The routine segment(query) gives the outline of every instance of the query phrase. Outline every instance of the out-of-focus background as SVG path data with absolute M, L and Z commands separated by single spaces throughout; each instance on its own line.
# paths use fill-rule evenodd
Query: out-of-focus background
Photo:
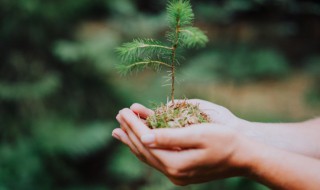
M 135 38 L 154 38 L 165 40 L 163 36 L 167 28 L 164 12 L 166 1 L 128 0 L 1 0 L 0 5 L 0 160 L 0 190 L 44 190 L 48 189 L 79 190 L 85 189 L 96 190 L 114 189 L 125 190 L 165 190 L 188 189 L 197 190 L 230 189 L 263 190 L 267 188 L 247 179 L 235 178 L 182 188 L 173 186 L 166 178 L 138 161 L 127 148 L 111 138 L 111 130 L 119 126 L 115 121 L 115 116 L 121 108 L 130 106 L 134 102 L 139 102 L 149 106 L 154 102 L 166 102 L 170 87 L 163 85 L 167 71 L 156 73 L 150 70 L 124 78 L 120 77 L 114 66 L 120 63 L 115 51 L 116 47 Z M 210 41 L 206 48 L 185 51 L 185 58 L 179 69 L 177 98 L 201 98 L 223 105 L 240 117 L 252 121 L 275 122 L 300 121 L 320 115 L 320 2 L 316 0 L 191 0 L 196 16 L 195 25 L 206 31 Z

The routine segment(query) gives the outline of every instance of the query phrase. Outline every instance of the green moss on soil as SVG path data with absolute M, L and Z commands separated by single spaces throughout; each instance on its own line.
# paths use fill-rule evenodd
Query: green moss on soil
M 146 119 L 147 123 L 148 126 L 153 129 L 158 128 L 177 128 L 186 127 L 195 124 L 205 123 L 209 123 L 212 122 L 208 115 L 199 109 L 199 105 L 190 104 L 185 101 L 177 103 L 173 105 L 165 105 L 163 104 L 159 107 L 155 109 L 155 114 L 150 116 Z

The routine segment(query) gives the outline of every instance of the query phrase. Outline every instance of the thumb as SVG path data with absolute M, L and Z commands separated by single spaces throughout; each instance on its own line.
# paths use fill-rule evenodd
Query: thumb
M 202 141 L 201 140 L 203 135 L 205 131 L 202 128 L 204 127 L 196 126 L 189 126 L 191 127 L 182 128 L 178 128 L 172 129 L 168 128 L 156 129 L 150 131 L 150 133 L 141 136 L 141 142 L 146 145 L 153 148 L 167 148 L 174 149 L 178 147 L 181 148 L 196 148 L 201 146 L 202 145 Z

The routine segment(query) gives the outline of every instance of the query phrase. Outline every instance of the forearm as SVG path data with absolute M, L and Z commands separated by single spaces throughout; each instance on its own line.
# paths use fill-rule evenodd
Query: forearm
M 305 155 L 311 157 L 315 158 L 320 159 L 320 118 L 316 119 L 298 123 L 259 123 L 243 121 L 237 129 L 240 133 L 250 138 L 262 143 L 278 148 L 288 151 Z
M 260 143 L 256 143 L 250 142 L 248 146 L 247 142 L 245 146 L 241 151 L 242 157 L 245 161 L 245 165 L 248 170 L 247 177 L 251 178 L 260 182 L 274 189 L 288 189 L 292 190 L 299 189 L 319 189 L 320 185 L 320 161 L 302 155 L 296 154 L 271 147 Z

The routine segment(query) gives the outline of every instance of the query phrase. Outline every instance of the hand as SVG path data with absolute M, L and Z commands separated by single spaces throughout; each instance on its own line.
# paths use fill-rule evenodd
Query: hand
M 138 104 L 134 104 L 131 109 L 125 109 L 120 111 L 117 118 L 123 128 L 113 130 L 113 136 L 117 138 L 129 146 L 133 152 L 138 158 L 162 172 L 175 184 L 180 185 L 186 185 L 192 183 L 199 183 L 215 179 L 233 176 L 246 176 L 256 180 L 264 182 L 264 184 L 273 188 L 282 189 L 300 189 L 304 188 L 315 189 L 319 188 L 319 174 L 320 164 L 318 160 L 305 156 L 317 157 L 318 153 L 318 135 L 320 118 L 304 122 L 292 124 L 275 124 L 253 123 L 239 119 L 226 109 L 219 106 L 213 108 L 215 104 L 199 100 L 190 100 L 200 102 L 200 109 L 206 109 L 205 105 L 210 105 L 212 113 L 208 113 L 215 123 L 196 125 L 185 128 L 173 129 L 149 129 L 145 124 L 145 118 L 154 112 Z M 246 129 L 247 124 L 249 133 L 241 133 L 236 129 L 239 127 Z M 251 137 L 258 141 L 250 141 Z M 215 118 L 220 114 L 221 118 Z M 284 158 L 287 162 L 282 162 Z M 134 114 L 135 112 L 139 118 Z M 282 176 L 281 178 L 275 176 Z
M 200 110 L 201 110 L 207 114 L 213 121 L 213 123 L 217 124 L 224 125 L 229 128 L 231 128 L 239 132 L 240 132 L 242 127 L 250 125 L 250 122 L 247 121 L 242 119 L 235 116 L 231 111 L 224 107 L 210 102 L 198 99 L 191 99 L 189 100 L 175 100 L 175 102 L 183 101 L 187 101 L 187 102 L 195 105 L 199 105 Z M 134 104 L 131 106 L 131 110 L 135 112 L 138 115 L 143 118 L 145 118 L 154 113 L 153 111 L 139 104 Z
M 237 117 L 227 109 L 223 107 L 203 100 L 191 99 L 192 100 L 187 100 L 189 103 L 198 104 L 200 109 L 209 115 L 213 122 L 213 123 L 222 125 L 226 128 L 230 129 L 254 141 L 285 150 L 287 151 L 304 155 L 319 159 L 320 157 L 320 144 L 318 140 L 320 132 L 320 118 L 298 123 L 260 123 L 247 121 Z M 139 104 L 133 104 L 130 109 L 143 118 L 145 118 L 151 114 L 153 114 L 153 111 Z M 186 101 L 184 100 L 175 100 L 178 101 Z
M 114 130 L 113 135 L 129 146 L 137 157 L 141 160 L 164 173 L 174 183 L 178 185 L 185 185 L 193 183 L 199 183 L 215 179 L 241 175 L 245 175 L 245 164 L 241 151 L 243 144 L 248 142 L 234 131 L 222 125 L 214 124 L 203 124 L 177 129 L 158 129 L 150 130 L 130 109 L 125 109 L 120 111 L 117 118 L 124 130 L 118 129 Z M 130 108 L 137 111 L 142 119 L 152 112 L 140 105 L 135 104 Z

